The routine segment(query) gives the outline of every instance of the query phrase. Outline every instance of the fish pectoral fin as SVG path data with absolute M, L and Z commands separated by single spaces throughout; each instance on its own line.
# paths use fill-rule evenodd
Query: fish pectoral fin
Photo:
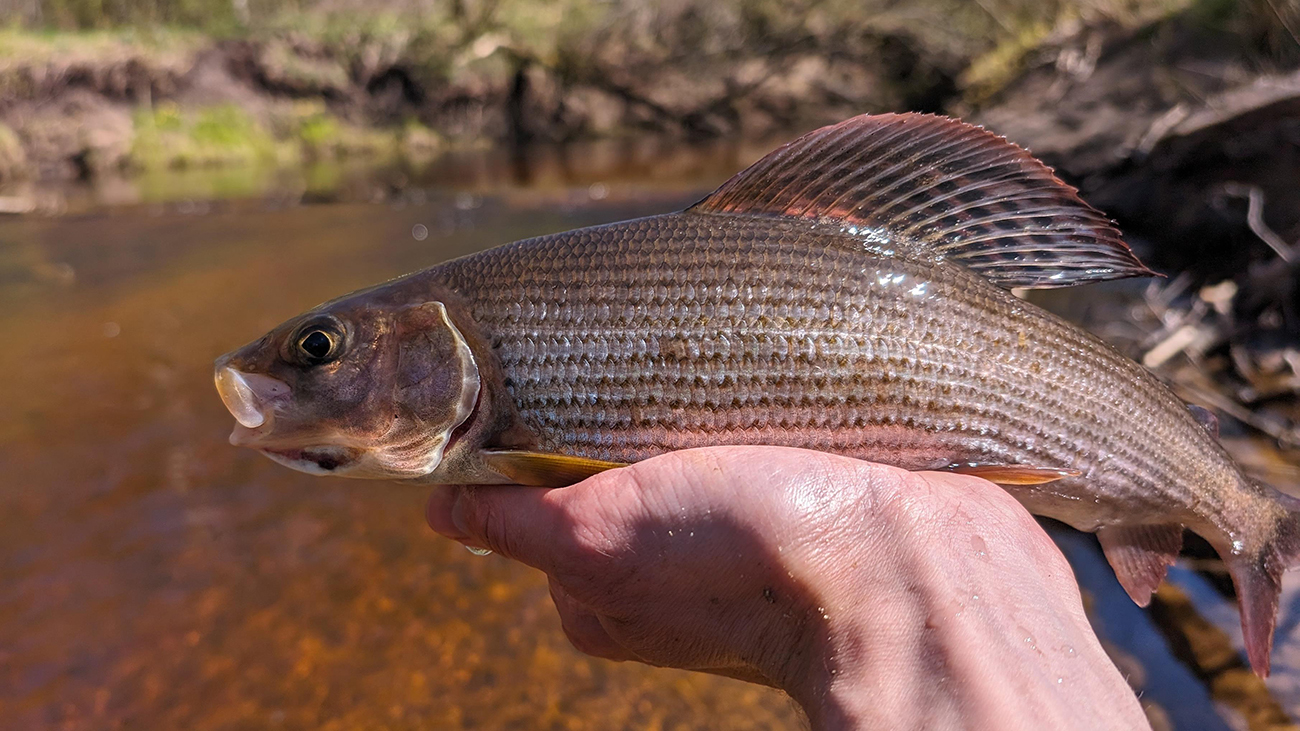
M 1128 526 L 1114 525 L 1101 528 L 1096 533 L 1108 562 L 1112 567 L 1121 585 L 1136 604 L 1144 607 L 1148 605 L 1152 594 L 1164 579 L 1169 566 L 1175 563 L 1183 542 L 1183 526 L 1178 524 Z
M 546 487 L 565 487 L 576 483 L 601 472 L 626 466 L 625 463 L 614 462 L 550 453 L 516 450 L 485 450 L 480 453 L 487 466 L 519 485 Z
M 1025 486 L 1045 484 L 1069 477 L 1076 477 L 1082 474 L 1079 470 L 1036 467 L 1023 465 L 1014 465 L 965 463 L 950 465 L 947 471 L 976 476 L 1001 485 Z

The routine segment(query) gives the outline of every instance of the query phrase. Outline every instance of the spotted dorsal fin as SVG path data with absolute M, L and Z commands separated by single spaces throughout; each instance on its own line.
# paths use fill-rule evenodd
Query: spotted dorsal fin
M 809 133 L 768 154 L 688 210 L 697 212 L 779 216 L 838 222 L 870 246 L 957 262 L 1003 287 L 1053 287 L 1152 274 L 1132 253 L 1112 223 L 1027 151 L 982 128 L 945 117 L 915 114 L 862 115 Z

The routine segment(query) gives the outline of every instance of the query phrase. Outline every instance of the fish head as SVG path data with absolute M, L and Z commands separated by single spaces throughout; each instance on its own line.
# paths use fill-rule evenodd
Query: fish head
M 456 431 L 470 419 L 480 396 L 480 376 L 474 353 L 441 300 L 402 301 L 389 296 L 361 293 L 323 305 L 284 323 L 261 338 L 216 360 L 214 377 L 220 397 L 237 422 L 230 443 L 253 448 L 277 462 L 302 472 L 364 478 L 415 479 L 429 476 L 442 463 Z

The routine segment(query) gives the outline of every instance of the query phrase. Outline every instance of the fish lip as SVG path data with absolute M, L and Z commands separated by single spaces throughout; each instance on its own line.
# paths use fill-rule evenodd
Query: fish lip
M 264 444 L 266 437 L 271 433 L 271 424 L 268 422 L 258 427 L 248 427 L 237 422 L 229 437 L 229 442 L 232 446 L 253 448 L 260 450 L 266 448 Z
M 289 398 L 291 394 L 290 386 L 282 381 L 262 374 L 244 372 L 228 364 L 228 358 L 223 358 L 217 362 L 214 371 L 214 382 L 222 402 L 241 427 L 251 430 L 268 427 L 273 417 L 275 406 Z M 233 442 L 239 429 L 231 437 Z
M 257 447 L 257 451 L 276 462 L 296 470 L 313 474 L 340 474 L 345 472 L 359 460 L 361 455 L 357 450 L 336 445 L 313 445 L 308 447 L 291 448 Z

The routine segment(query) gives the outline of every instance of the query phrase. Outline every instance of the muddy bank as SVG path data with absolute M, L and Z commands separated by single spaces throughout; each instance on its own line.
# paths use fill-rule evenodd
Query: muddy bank
M 305 36 L 215 41 L 197 37 L 170 38 L 166 43 L 111 43 L 101 48 L 12 56 L 0 65 L 0 179 L 85 177 L 152 167 L 199 167 L 249 163 L 284 165 L 338 158 L 425 158 L 448 148 L 478 145 L 561 143 L 599 138 L 656 135 L 695 141 L 735 136 L 756 139 L 828 123 L 860 112 L 907 108 L 938 111 L 955 90 L 960 59 L 921 55 L 917 41 L 905 34 L 861 30 L 775 40 L 764 47 L 705 54 L 645 53 L 593 41 L 578 57 L 542 58 L 527 47 L 490 33 L 434 59 L 411 44 L 398 48 L 376 38 L 333 44 Z
M 1300 61 L 1300 48 L 1278 50 L 1261 40 L 1259 28 L 1279 27 L 1269 4 L 1249 3 L 1210 12 L 1216 3 L 1199 0 L 1172 15 L 1035 16 L 1046 11 L 1030 5 L 1004 17 L 974 4 L 915 3 L 898 9 L 752 3 L 678 4 L 650 9 L 618 3 L 593 8 L 568 2 L 555 19 L 521 6 L 441 18 L 368 15 L 322 24 L 246 30 L 220 38 L 195 32 L 162 30 L 43 36 L 22 31 L 0 31 L 0 179 L 84 178 L 149 169 L 254 165 L 281 167 L 348 158 L 425 160 L 450 148 L 484 145 L 562 144 L 589 139 L 652 136 L 681 141 L 776 139 L 864 112 L 900 111 L 945 112 L 974 118 L 1032 148 L 1077 181 L 1100 173 L 1109 180 L 1131 153 L 1150 154 L 1179 111 L 1203 106 L 1207 98 L 1262 76 L 1283 73 Z

